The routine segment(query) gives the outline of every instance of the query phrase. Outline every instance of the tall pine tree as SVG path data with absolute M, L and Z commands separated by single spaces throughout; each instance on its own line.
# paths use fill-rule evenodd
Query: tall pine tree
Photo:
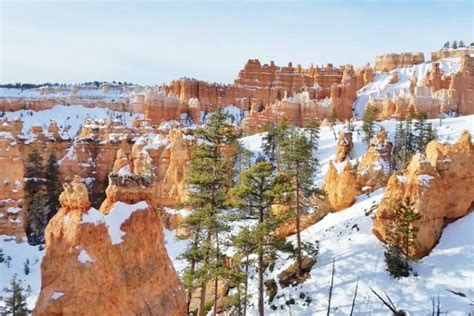
M 201 297 L 199 315 L 204 315 L 206 311 L 205 301 L 208 281 L 214 280 L 214 313 L 216 313 L 218 281 L 219 277 L 225 277 L 226 268 L 223 264 L 221 247 L 222 247 L 221 233 L 227 229 L 226 211 L 227 203 L 227 193 L 231 183 L 231 166 L 228 160 L 224 159 L 224 152 L 226 148 L 235 142 L 236 136 L 235 130 L 228 122 L 228 116 L 222 109 L 218 109 L 210 117 L 206 125 L 196 131 L 197 146 L 193 153 L 186 182 L 188 189 L 188 204 L 193 210 L 192 214 L 185 219 L 182 225 L 190 231 L 191 245 L 183 256 L 190 259 L 190 266 L 187 271 L 188 291 L 193 291 L 197 282 L 201 288 Z
M 24 288 L 20 281 L 19 281 L 15 275 L 10 282 L 10 288 L 4 288 L 4 292 L 7 293 L 8 297 L 4 298 L 4 306 L 0 307 L 1 315 L 22 316 L 29 315 L 31 311 L 28 309 L 26 300 L 28 295 L 28 290 Z
M 44 232 L 48 219 L 47 197 L 44 188 L 45 181 L 44 176 L 43 159 L 37 150 L 33 148 L 33 151 L 29 154 L 26 162 L 24 168 L 24 206 L 26 210 L 26 233 L 28 241 L 31 245 L 37 245 L 44 242 Z
M 290 182 L 287 176 L 274 174 L 274 166 L 269 162 L 259 162 L 253 166 L 248 170 L 241 173 L 238 184 L 232 191 L 233 195 L 237 197 L 241 208 L 244 209 L 251 208 L 257 218 L 257 224 L 249 229 L 243 230 L 236 240 L 240 243 L 236 245 L 246 250 L 247 263 L 249 253 L 253 253 L 257 255 L 258 286 L 258 311 L 260 316 L 264 315 L 264 272 L 270 260 L 274 257 L 277 250 L 281 250 L 288 249 L 288 245 L 284 239 L 278 238 L 275 234 L 276 230 L 282 223 L 282 219 L 276 216 L 271 210 L 271 206 L 285 194 L 290 190 Z
M 394 214 L 392 223 L 386 226 L 386 235 L 389 246 L 385 254 L 385 261 L 387 265 L 387 271 L 395 278 L 406 277 L 410 274 L 411 268 L 409 262 L 414 259 L 409 256 L 412 247 L 416 246 L 418 242 L 417 239 L 418 228 L 414 223 L 421 218 L 420 214 L 416 213 L 414 207 L 414 203 L 408 196 L 406 199 L 396 205 L 393 210 Z
M 313 178 L 317 170 L 319 164 L 316 156 L 318 135 L 316 130 L 310 130 L 309 137 L 305 130 L 293 127 L 287 129 L 281 143 L 281 171 L 289 177 L 293 187 L 293 198 L 289 205 L 294 210 L 297 242 L 296 249 L 296 255 L 298 270 L 298 276 L 302 275 L 302 255 L 303 245 L 301 239 L 301 227 L 300 223 L 301 217 L 310 209 L 310 197 L 319 190 L 314 185 Z
M 375 124 L 374 124 L 376 113 L 376 108 L 373 106 L 367 106 L 365 110 L 364 114 L 362 118 L 363 122 L 362 128 L 364 133 L 364 140 L 367 144 L 369 147 L 371 139 L 374 135 L 375 129 L 374 131 Z
M 62 190 L 60 179 L 60 175 L 59 166 L 56 156 L 55 152 L 56 151 L 52 150 L 49 155 L 46 167 L 46 189 L 48 209 L 47 220 L 49 221 L 56 213 L 60 206 L 59 203 L 59 195 L 61 194 Z

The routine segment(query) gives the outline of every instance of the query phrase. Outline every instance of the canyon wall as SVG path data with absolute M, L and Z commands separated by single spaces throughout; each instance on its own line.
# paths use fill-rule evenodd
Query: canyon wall
M 420 52 L 418 53 L 405 53 L 395 54 L 395 53 L 376 56 L 374 68 L 375 71 L 382 71 L 386 72 L 396 69 L 394 68 L 399 68 L 406 67 L 418 64 L 425 62 L 424 54 Z
M 117 155 L 131 161 L 139 161 L 140 156 L 144 151 L 151 156 L 149 164 L 150 168 L 155 174 L 156 180 L 153 185 L 152 203 L 153 207 L 172 206 L 186 199 L 184 184 L 186 168 L 194 142 L 191 129 L 175 129 L 172 125 L 165 127 L 151 127 L 146 120 L 134 119 L 130 126 L 125 126 L 119 121 L 110 120 L 100 121 L 86 119 L 77 137 L 71 139 L 64 137 L 64 131 L 58 128 L 53 120 L 45 131 L 40 126 L 33 126 L 27 134 L 22 133 L 22 125 L 20 121 L 0 121 L 0 166 L 4 172 L 0 173 L 0 234 L 15 236 L 20 239 L 25 236 L 24 227 L 24 211 L 22 203 L 24 170 L 23 165 L 32 150 L 37 149 L 46 161 L 51 150 L 55 152 L 59 163 L 61 182 L 71 181 L 71 175 L 76 174 L 83 178 L 89 193 L 92 205 L 98 208 L 104 197 L 104 191 L 107 186 L 109 172 L 113 170 Z

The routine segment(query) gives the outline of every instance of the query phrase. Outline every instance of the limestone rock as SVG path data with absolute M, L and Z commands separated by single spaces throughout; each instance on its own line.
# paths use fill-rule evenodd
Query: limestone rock
M 409 53 L 393 54 L 389 54 L 378 56 L 376 58 L 374 67 L 375 71 L 384 71 L 388 72 L 396 68 L 407 67 L 425 62 L 423 53 L 419 52 L 420 53 Z
M 336 157 L 335 159 L 337 163 L 339 163 L 345 160 L 347 155 L 349 154 L 353 147 L 352 135 L 352 131 L 348 130 L 342 130 L 339 134 L 339 136 L 336 147 Z
M 92 208 L 85 210 L 77 207 L 78 203 L 68 203 L 68 199 L 63 199 L 63 206 L 49 223 L 46 229 L 46 242 L 45 255 L 41 266 L 42 284 L 41 291 L 36 306 L 35 315 L 138 315 L 142 314 L 163 315 L 186 315 L 186 294 L 167 254 L 163 238 L 163 230 L 159 213 L 146 201 L 133 202 L 127 195 L 126 187 L 119 196 L 114 196 L 114 203 L 102 212 Z M 141 190 L 151 196 L 151 188 Z
M 390 171 L 390 164 L 392 145 L 388 140 L 386 131 L 382 129 L 378 131 L 373 139 L 367 152 L 361 159 L 358 165 L 357 172 L 357 182 L 362 191 L 370 190 L 371 191 L 384 186 L 387 183 Z
M 466 215 L 472 208 L 474 201 L 474 147 L 471 141 L 471 135 L 466 131 L 462 135 L 458 143 L 454 144 L 441 144 L 435 141 L 429 143 L 426 151 L 426 155 L 416 154 L 401 176 L 391 175 L 388 184 L 376 213 L 373 229 L 374 234 L 384 242 L 390 242 L 386 236 L 385 227 L 390 224 L 393 218 L 393 212 L 394 206 L 408 196 L 414 200 L 415 211 L 422 217 L 413 224 L 420 228 L 417 236 L 418 244 L 410 250 L 410 255 L 420 258 L 428 254 L 438 241 L 441 235 L 444 226 L 454 220 Z
M 346 163 L 343 170 L 339 173 L 331 160 L 328 171 L 324 179 L 323 189 L 326 193 L 329 204 L 337 211 L 341 210 L 350 206 L 353 204 L 358 193 L 358 190 L 356 176 L 352 170 L 349 163 Z

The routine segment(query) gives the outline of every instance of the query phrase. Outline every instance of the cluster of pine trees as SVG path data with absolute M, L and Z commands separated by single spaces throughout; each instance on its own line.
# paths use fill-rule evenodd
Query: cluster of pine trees
M 446 49 L 452 48 L 453 49 L 461 48 L 465 47 L 465 45 L 463 41 L 461 39 L 459 42 L 455 40 L 453 40 L 451 44 L 448 40 L 443 46 L 443 48 Z
M 59 166 L 54 150 L 51 151 L 47 160 L 46 165 L 43 164 L 43 158 L 37 149 L 33 149 L 27 158 L 24 168 L 24 196 L 23 203 L 25 210 L 25 229 L 29 244 L 36 245 L 44 243 L 44 231 L 48 222 L 52 218 L 59 208 L 59 196 L 62 190 L 60 181 Z
M 183 279 L 188 292 L 188 306 L 189 312 L 193 291 L 199 291 L 200 305 L 197 309 L 198 315 L 205 315 L 211 308 L 216 315 L 218 308 L 217 303 L 219 282 L 223 280 L 231 281 L 237 293 L 226 298 L 225 305 L 239 314 L 246 314 L 248 295 L 248 279 L 254 266 L 258 282 L 258 310 L 260 315 L 264 314 L 265 271 L 273 267 L 279 251 L 291 253 L 297 262 L 297 277 L 302 275 L 302 257 L 317 255 L 314 245 L 302 243 L 300 221 L 302 215 L 310 211 L 309 201 L 312 195 L 320 193 L 312 181 L 318 165 L 316 157 L 319 135 L 319 125 L 311 124 L 305 129 L 288 126 L 284 117 L 277 125 L 268 123 L 264 146 L 264 155 L 252 158 L 252 153 L 242 147 L 237 141 L 237 131 L 230 123 L 227 115 L 223 110 L 218 110 L 210 116 L 207 124 L 196 131 L 197 147 L 193 153 L 187 177 L 188 195 L 188 206 L 194 210 L 183 222 L 182 226 L 188 233 L 186 237 L 190 242 L 188 247 L 182 256 L 188 263 Z M 277 228 L 289 221 L 295 222 L 297 242 L 295 247 L 276 234 Z M 283 205 L 291 210 L 282 214 L 272 211 L 272 205 Z M 247 225 L 237 232 L 231 234 L 232 223 L 239 221 Z M 230 246 L 236 252 L 230 261 L 224 253 Z M 212 305 L 206 306 L 206 294 L 210 294 L 214 298 Z

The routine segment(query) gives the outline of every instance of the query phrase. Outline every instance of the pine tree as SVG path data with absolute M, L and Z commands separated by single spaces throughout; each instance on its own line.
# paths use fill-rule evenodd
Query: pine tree
M 387 266 L 387 270 L 393 277 L 398 278 L 408 276 L 411 270 L 409 263 L 410 260 L 414 260 L 410 256 L 410 250 L 418 244 L 417 235 L 419 228 L 414 223 L 421 218 L 420 214 L 416 213 L 414 207 L 414 203 L 409 196 L 406 199 L 396 205 L 393 210 L 394 212 L 394 220 L 390 225 L 386 226 L 386 231 L 387 241 L 390 245 L 385 253 L 385 259 Z
M 337 123 L 337 113 L 335 109 L 333 108 L 330 116 L 328 120 L 328 123 L 333 133 L 334 139 L 337 140 L 337 136 L 334 127 Z
M 265 128 L 266 134 L 263 139 L 263 144 L 262 146 L 264 154 L 268 157 L 269 161 L 276 163 L 278 170 L 279 166 L 280 146 L 280 142 L 285 132 L 288 127 L 286 116 L 283 115 L 277 125 L 270 123 L 266 123 Z
M 462 40 L 460 41 L 458 46 L 461 48 L 464 48 L 465 46 L 464 42 Z
M 319 164 L 315 154 L 317 150 L 317 133 L 310 133 L 314 139 L 312 139 L 306 135 L 305 131 L 295 127 L 291 127 L 287 129 L 281 145 L 281 160 L 282 170 L 290 179 L 293 186 L 292 192 L 294 197 L 290 203 L 295 215 L 297 244 L 296 249 L 296 256 L 298 268 L 298 276 L 301 276 L 302 270 L 302 254 L 303 246 L 301 240 L 301 234 L 300 219 L 308 210 L 310 206 L 309 200 L 313 194 L 319 190 L 314 187 L 313 178 L 317 169 Z
M 24 174 L 25 178 L 24 183 L 24 203 L 26 210 L 26 233 L 28 241 L 31 245 L 36 245 L 44 242 L 44 232 L 47 222 L 47 215 L 48 211 L 47 206 L 47 197 L 44 190 L 44 171 L 42 163 L 43 159 L 35 148 L 28 156 L 24 169 Z
M 27 298 L 27 289 L 25 289 L 15 275 L 10 282 L 10 288 L 4 288 L 4 292 L 9 295 L 5 300 L 5 305 L 0 309 L 2 315 L 23 316 L 29 315 L 31 311 L 28 309 L 26 300 Z
M 48 199 L 47 203 L 49 211 L 47 215 L 48 222 L 56 213 L 60 206 L 59 203 L 59 195 L 61 194 L 62 190 L 60 179 L 60 175 L 59 166 L 56 156 L 55 152 L 56 151 L 52 150 L 49 155 L 46 167 L 46 191 Z
M 452 47 L 453 49 L 457 49 L 458 48 L 458 44 L 456 40 L 455 39 L 452 43 Z
M 371 139 L 374 135 L 374 123 L 376 114 L 376 110 L 374 106 L 367 106 L 364 113 L 363 118 L 362 117 L 363 123 L 362 127 L 364 134 L 364 140 L 367 144 L 369 147 Z
M 449 49 L 450 45 L 450 43 L 448 40 L 444 45 L 443 47 L 446 49 Z
M 188 205 L 193 208 L 193 213 L 184 220 L 183 226 L 191 232 L 190 237 L 192 242 L 184 256 L 189 259 L 190 265 L 187 272 L 187 279 L 188 291 L 192 293 L 196 280 L 201 288 L 201 299 L 199 311 L 199 315 L 204 315 L 206 310 L 205 301 L 208 281 L 214 280 L 214 313 L 216 312 L 218 279 L 225 276 L 226 271 L 223 265 L 220 236 L 223 231 L 228 229 L 224 211 L 227 206 L 227 192 L 231 184 L 231 164 L 224 159 L 223 150 L 235 142 L 236 136 L 235 130 L 228 122 L 228 115 L 221 109 L 217 109 L 210 117 L 206 125 L 196 131 L 197 146 L 193 153 L 186 182 L 188 187 Z
M 250 207 L 257 217 L 257 224 L 251 228 L 242 231 L 236 240 L 239 242 L 238 247 L 245 249 L 247 258 L 249 253 L 255 253 L 257 257 L 258 283 L 258 307 L 259 315 L 264 315 L 264 270 L 268 264 L 269 258 L 273 258 L 277 250 L 288 249 L 288 245 L 284 239 L 278 238 L 275 234 L 276 229 L 282 224 L 282 219 L 276 216 L 271 210 L 271 206 L 285 194 L 290 190 L 290 182 L 287 176 L 281 175 L 274 175 L 274 166 L 269 162 L 259 162 L 253 166 L 247 171 L 242 172 L 240 176 L 238 185 L 232 190 L 232 194 L 237 197 L 238 204 L 242 208 Z
M 416 151 L 423 152 L 425 148 L 425 139 L 426 141 L 425 134 L 426 128 L 427 122 L 426 124 L 427 114 L 425 113 L 420 113 L 417 117 L 417 119 L 414 124 L 414 129 L 416 133 L 415 137 L 416 145 Z
M 433 127 L 431 123 L 426 123 L 427 117 L 426 113 L 422 113 L 418 115 L 418 118 L 414 125 L 414 129 L 416 133 L 415 137 L 416 141 L 416 151 L 423 153 L 426 149 L 426 147 L 430 141 L 435 140 L 437 136 L 436 135 L 436 131 Z

